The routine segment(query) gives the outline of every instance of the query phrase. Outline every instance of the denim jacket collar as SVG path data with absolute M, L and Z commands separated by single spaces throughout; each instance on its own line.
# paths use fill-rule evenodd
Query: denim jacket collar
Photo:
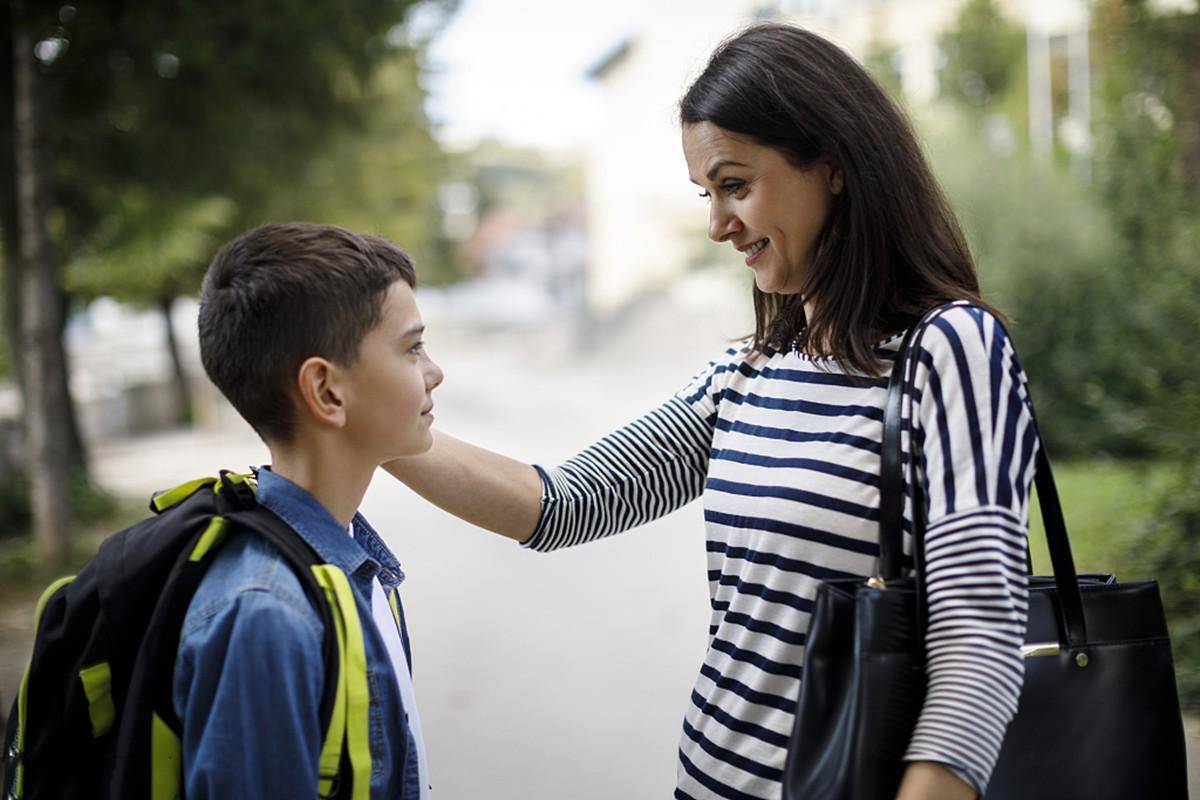
M 364 569 L 368 575 L 378 574 L 382 582 L 389 591 L 405 579 L 399 564 L 378 535 L 361 514 L 356 513 L 352 521 L 354 537 L 350 537 L 328 510 L 307 491 L 289 480 L 271 471 L 270 466 L 263 466 L 257 471 L 258 502 L 288 523 L 307 544 L 326 562 L 337 566 L 350 576 Z

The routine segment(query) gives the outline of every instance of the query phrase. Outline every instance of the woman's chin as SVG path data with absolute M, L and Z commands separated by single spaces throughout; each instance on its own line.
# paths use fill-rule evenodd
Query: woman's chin
M 756 288 L 760 291 L 766 293 L 773 293 L 777 291 L 777 282 L 771 274 L 766 271 L 756 270 L 754 273 L 754 280 Z
M 799 291 L 798 287 L 789 285 L 795 282 L 780 279 L 780 277 L 769 273 L 761 272 L 755 272 L 755 285 L 758 290 L 764 293 L 773 294 L 794 294 Z

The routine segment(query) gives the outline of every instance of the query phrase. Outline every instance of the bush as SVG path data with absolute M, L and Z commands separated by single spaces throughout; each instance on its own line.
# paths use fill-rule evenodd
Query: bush
M 1163 596 L 1164 605 L 1171 628 L 1178 682 L 1183 707 L 1195 711 L 1200 711 L 1200 455 L 1182 471 L 1181 479 L 1161 496 L 1157 512 L 1130 549 L 1130 558 L 1140 565 L 1141 571 L 1158 579 Z
M 0 483 L 0 541 L 13 538 L 22 539 L 29 538 L 31 514 L 27 480 L 21 475 Z M 77 475 L 71 478 L 72 523 L 84 526 L 111 518 L 117 512 L 119 504 L 116 497 L 103 488 L 81 476 Z
M 1106 213 L 1086 187 L 1054 167 L 1034 165 L 1021 150 L 1006 151 L 1011 133 L 1004 118 L 995 116 L 981 120 L 951 111 L 925 125 L 934 167 L 964 227 L 979 268 L 985 295 L 1011 317 L 1010 332 L 1030 380 L 1040 422 L 1050 451 L 1057 456 L 1146 456 L 1155 452 L 1147 408 L 1127 399 L 1140 396 L 1141 381 L 1121 335 L 1120 315 L 1125 304 L 1123 274 L 1133 268 L 1119 259 L 1120 247 Z

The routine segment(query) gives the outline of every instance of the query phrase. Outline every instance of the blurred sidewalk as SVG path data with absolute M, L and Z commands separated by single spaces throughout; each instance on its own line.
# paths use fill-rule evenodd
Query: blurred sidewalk
M 426 504 L 381 471 L 368 492 L 362 509 L 396 552 L 407 574 L 402 590 L 413 641 L 414 671 L 436 796 L 446 799 L 484 797 L 500 800 L 601 800 L 669 797 L 672 793 L 680 722 L 706 645 L 709 617 L 701 508 L 696 504 L 652 525 L 606 541 L 547 556 L 528 552 L 506 539 L 473 528 Z M 526 333 L 455 334 L 427 318 L 429 352 L 446 372 L 445 384 L 434 393 L 436 424 L 441 430 L 519 458 L 553 463 L 667 399 L 735 336 L 749 332 L 751 323 L 738 314 L 745 309 L 745 286 L 706 285 L 703 276 L 593 332 L 585 356 L 572 356 L 571 340 L 582 332 L 568 329 Z M 138 496 L 223 467 L 238 469 L 266 460 L 266 450 L 245 424 L 224 413 L 220 432 L 177 432 L 106 444 L 94 453 L 96 479 L 121 494 Z

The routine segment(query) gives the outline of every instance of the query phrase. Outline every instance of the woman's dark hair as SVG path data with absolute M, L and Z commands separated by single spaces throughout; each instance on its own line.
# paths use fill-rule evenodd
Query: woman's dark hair
M 870 74 L 846 52 L 818 35 L 786 24 L 764 23 L 748 28 L 720 45 L 679 103 L 682 125 L 706 122 L 778 150 L 801 170 L 825 161 L 844 178 L 799 293 L 786 295 L 754 291 L 756 326 L 753 347 L 758 350 L 795 348 L 834 358 L 842 367 L 877 375 L 881 365 L 873 347 L 883 336 L 908 328 L 926 310 L 945 301 L 964 299 L 982 304 L 976 270 L 962 230 L 927 165 L 908 120 Z M 804 298 L 816 299 L 813 320 L 805 317 Z

